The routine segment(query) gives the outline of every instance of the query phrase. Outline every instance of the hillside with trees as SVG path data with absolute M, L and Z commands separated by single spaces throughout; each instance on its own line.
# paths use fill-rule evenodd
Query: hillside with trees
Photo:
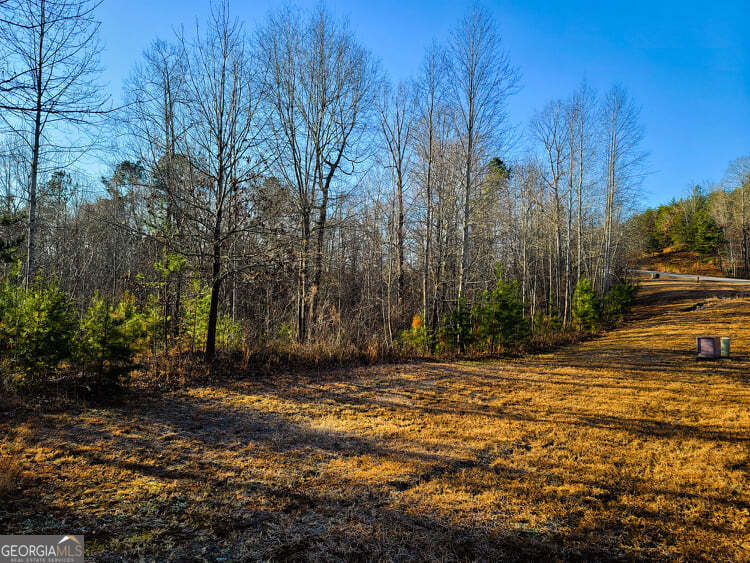
M 645 211 L 632 219 L 637 227 L 639 240 L 643 241 L 641 264 L 649 269 L 664 270 L 683 273 L 715 274 L 746 279 L 750 273 L 750 254 L 748 250 L 750 227 L 750 157 L 738 158 L 731 163 L 722 182 L 709 190 L 696 185 L 689 196 Z

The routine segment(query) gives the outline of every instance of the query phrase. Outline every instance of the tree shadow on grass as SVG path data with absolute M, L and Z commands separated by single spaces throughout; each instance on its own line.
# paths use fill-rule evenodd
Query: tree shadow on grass
M 42 496 L 38 508 L 7 515 L 11 529 L 18 529 L 31 510 L 40 516 L 35 534 L 56 529 L 41 516 L 45 513 L 96 540 L 96 558 L 107 560 L 141 558 L 215 559 L 219 554 L 229 560 L 266 559 L 279 560 L 372 559 L 469 560 L 588 559 L 599 560 L 625 558 L 629 535 L 668 536 L 671 524 L 688 525 L 676 512 L 665 519 L 644 511 L 638 517 L 650 522 L 648 530 L 606 527 L 593 533 L 576 530 L 589 505 L 576 499 L 563 501 L 582 510 L 543 529 L 507 523 L 484 526 L 479 514 L 472 524 L 454 522 L 448 514 L 415 505 L 405 495 L 427 484 L 452 486 L 464 470 L 476 470 L 492 479 L 475 481 L 476 495 L 526 481 L 542 492 L 547 482 L 544 472 L 522 472 L 509 463 L 494 466 L 477 452 L 462 449 L 449 453 L 432 452 L 417 440 L 377 439 L 333 429 L 312 427 L 304 422 L 304 404 L 325 399 L 339 406 L 382 407 L 406 414 L 480 414 L 544 425 L 566 424 L 627 431 L 643 436 L 682 439 L 692 437 L 719 442 L 737 438 L 686 425 L 662 425 L 650 420 L 585 414 L 563 409 L 543 417 L 518 410 L 488 410 L 484 405 L 439 407 L 398 403 L 361 397 L 362 389 L 330 392 L 320 386 L 295 388 L 286 401 L 300 403 L 299 417 L 232 403 L 242 391 L 242 385 L 217 386 L 211 399 L 176 394 L 159 400 L 134 402 L 110 411 L 95 427 L 85 422 L 85 411 L 70 424 L 75 428 L 53 437 L 34 436 L 66 449 L 79 465 L 115 471 L 122 487 L 138 475 L 164 482 L 170 494 L 146 494 L 131 501 L 110 499 L 112 514 L 94 512 L 75 502 L 66 510 L 49 504 L 49 493 L 64 484 L 46 480 L 35 489 Z M 314 471 L 310 479 L 290 474 L 285 482 L 276 482 L 253 472 L 253 462 L 269 455 L 307 463 L 314 455 L 326 460 L 371 456 L 374 465 L 397 460 L 408 464 L 414 471 L 397 479 L 369 483 L 345 474 L 329 476 L 325 487 Z M 610 498 L 598 499 L 612 518 L 633 516 L 632 508 L 615 504 L 621 494 L 662 494 L 640 490 L 629 482 L 614 486 L 591 478 L 588 486 L 609 487 Z M 572 483 L 585 477 L 584 472 L 565 476 L 561 483 Z M 283 398 L 287 393 L 278 389 L 268 396 Z M 708 504 L 720 504 L 720 499 L 708 499 Z M 75 499 L 78 492 L 69 490 L 68 495 Z M 238 448 L 252 444 L 250 451 Z
M 142 454 L 145 438 L 123 435 L 100 429 L 87 428 L 79 433 L 67 433 L 65 443 L 55 443 L 76 459 L 73 463 L 118 470 L 119 486 L 128 487 L 128 475 L 140 475 L 178 485 L 166 495 L 146 496 L 140 500 L 109 500 L 110 511 L 92 510 L 76 500 L 77 493 L 65 482 L 67 503 L 56 499 L 55 491 L 64 483 L 43 481 L 26 496 L 22 504 L 10 506 L 3 525 L 10 531 L 36 533 L 83 533 L 94 550 L 88 555 L 99 560 L 157 559 L 214 560 L 220 555 L 228 560 L 266 559 L 275 560 L 385 559 L 454 560 L 518 560 L 575 557 L 610 558 L 622 555 L 610 546 L 567 541 L 564 534 L 545 534 L 533 530 L 493 529 L 453 523 L 450 518 L 423 511 L 415 513 L 391 506 L 392 496 L 399 486 L 386 483 L 375 485 L 340 478 L 330 492 L 300 482 L 288 484 L 259 481 L 254 475 L 235 470 L 228 481 L 206 469 L 195 468 L 188 470 L 156 466 L 150 457 L 170 447 L 154 437 L 142 460 L 120 459 L 116 452 L 126 453 L 128 458 Z M 365 452 L 382 460 L 412 458 L 431 467 L 408 484 L 412 487 L 436 478 L 452 482 L 454 473 L 479 464 L 475 460 L 405 451 L 383 446 L 361 437 L 311 430 L 276 418 L 272 423 L 276 433 L 288 434 L 290 439 L 280 445 L 259 428 L 246 438 L 277 450 L 311 445 L 338 456 L 357 456 Z M 148 424 L 153 418 L 178 430 L 185 418 L 169 421 L 166 411 L 140 404 L 138 408 L 118 410 L 115 414 L 121 425 Z M 182 461 L 197 462 L 202 455 L 223 451 L 228 443 L 212 432 L 202 438 L 192 435 L 189 443 L 201 445 L 194 458 Z M 245 418 L 261 415 L 251 409 L 227 407 L 222 416 L 245 431 Z M 197 417 L 213 417 L 217 413 L 207 406 L 192 405 Z M 210 497 L 190 498 L 190 491 L 213 491 Z M 246 503 L 236 503 L 236 493 L 247 495 Z M 258 506 L 263 499 L 270 499 L 270 509 Z M 79 483 L 80 487 L 98 486 L 90 483 Z M 517 474 L 508 473 L 508 478 L 519 478 Z M 23 526 L 31 517 L 31 528 Z M 91 450 L 101 444 L 103 451 Z
M 498 407 L 476 399 L 472 401 L 444 398 L 439 405 L 427 405 L 416 402 L 409 404 L 361 395 L 354 387 L 354 391 L 315 388 L 306 395 L 304 389 L 296 388 L 292 396 L 299 399 L 303 396 L 307 402 L 332 401 L 339 405 L 359 409 L 364 413 L 375 407 L 390 409 L 401 414 L 418 413 L 429 415 L 476 416 L 550 425 L 563 424 L 578 428 L 586 427 L 627 432 L 637 436 L 683 440 L 692 439 L 717 442 L 736 443 L 750 442 L 750 430 L 732 431 L 649 418 L 606 415 L 584 410 L 547 406 L 544 416 L 529 409 Z M 490 379 L 507 379 L 515 384 L 520 378 L 496 376 L 486 376 Z M 290 395 L 278 390 L 273 393 L 279 397 L 289 399 Z M 560 385 L 580 385 L 587 388 L 586 383 L 566 382 Z M 547 383 L 540 381 L 527 379 L 526 383 Z M 365 451 L 371 446 L 365 443 L 361 445 Z M 612 387 L 619 390 L 619 386 Z

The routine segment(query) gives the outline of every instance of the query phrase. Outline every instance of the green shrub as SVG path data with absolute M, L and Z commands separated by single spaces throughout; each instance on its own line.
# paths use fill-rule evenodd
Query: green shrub
M 574 326 L 579 330 L 584 331 L 594 331 L 599 326 L 601 315 L 601 304 L 593 289 L 591 282 L 582 276 L 577 285 L 573 295 L 572 310 L 572 317 Z
M 278 329 L 276 338 L 281 342 L 286 343 L 290 343 L 294 341 L 295 331 L 291 324 L 284 322 Z
M 625 280 L 616 284 L 608 291 L 603 300 L 602 305 L 602 318 L 605 323 L 610 324 L 614 324 L 620 321 L 630 310 L 632 306 L 636 289 L 636 285 L 627 280 Z
M 401 332 L 396 341 L 406 349 L 414 351 L 425 351 L 431 344 L 428 330 L 421 315 L 417 314 L 413 317 L 410 328 Z
M 28 377 L 35 378 L 41 374 L 55 371 L 61 362 L 71 357 L 72 346 L 77 324 L 71 299 L 53 282 L 48 284 L 37 282 L 27 291 L 5 279 L 0 299 L 0 335 L 5 343 L 3 351 L 11 366 L 20 372 L 22 382 Z
M 86 370 L 92 372 L 99 378 L 97 382 L 106 386 L 115 385 L 134 368 L 133 357 L 139 344 L 146 334 L 146 324 L 143 317 L 136 311 L 134 299 L 127 293 L 117 306 L 113 307 L 97 294 L 81 320 L 79 336 L 76 342 L 76 361 Z
M 220 348 L 226 351 L 232 351 L 240 349 L 244 340 L 244 329 L 241 323 L 235 320 L 229 315 L 220 312 L 217 321 L 217 343 Z
M 477 338 L 481 344 L 492 350 L 500 346 L 507 346 L 527 338 L 529 333 L 528 323 L 524 317 L 523 308 L 519 294 L 517 282 L 509 283 L 504 281 L 498 272 L 496 285 L 492 292 L 486 291 L 481 295 L 474 312 Z

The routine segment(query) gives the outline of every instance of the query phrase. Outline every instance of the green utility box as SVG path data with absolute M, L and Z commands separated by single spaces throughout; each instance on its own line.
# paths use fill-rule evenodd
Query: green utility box
M 721 358 L 730 358 L 730 337 L 722 337 L 720 342 L 721 354 Z

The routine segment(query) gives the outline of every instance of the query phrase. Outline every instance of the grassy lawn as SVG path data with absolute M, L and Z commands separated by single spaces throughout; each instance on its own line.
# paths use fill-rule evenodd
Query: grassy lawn
M 116 407 L 28 411 L 0 404 L 0 457 L 17 461 L 19 489 L 12 487 L 0 504 L 1 533 L 78 533 L 86 535 L 87 556 L 103 560 L 136 559 L 228 560 L 257 559 L 425 559 L 470 560 L 549 558 L 574 559 L 675 559 L 750 560 L 750 299 L 736 298 L 737 288 L 656 281 L 644 283 L 632 321 L 605 336 L 543 355 L 478 363 L 430 363 L 354 369 L 312 377 L 293 374 L 189 388 L 159 396 L 136 397 Z M 732 335 L 733 360 L 696 362 L 694 355 L 696 334 Z

